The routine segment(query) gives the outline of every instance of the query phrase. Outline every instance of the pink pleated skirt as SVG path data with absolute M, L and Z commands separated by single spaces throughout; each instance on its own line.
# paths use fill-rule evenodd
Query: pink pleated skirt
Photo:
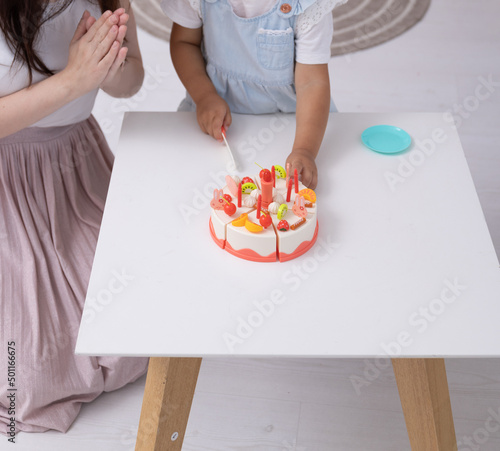
M 35 432 L 54 429 L 65 433 L 75 419 L 83 403 L 92 401 L 104 391 L 112 391 L 134 381 L 147 371 L 148 358 L 76 356 L 74 350 L 113 163 L 113 156 L 95 119 L 91 117 L 85 121 L 70 126 L 46 128 L 28 128 L 0 140 L 0 407 L 0 432 L 6 434 L 10 422 L 8 392 L 8 343 L 14 343 L 15 363 L 15 414 L 17 430 Z

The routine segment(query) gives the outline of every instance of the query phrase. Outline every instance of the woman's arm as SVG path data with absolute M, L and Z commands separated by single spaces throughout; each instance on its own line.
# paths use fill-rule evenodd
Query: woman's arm
M 292 171 L 296 169 L 301 177 L 302 183 L 314 190 L 317 184 L 317 171 L 315 160 L 322 142 L 329 116 L 330 98 L 330 84 L 327 64 L 315 64 L 315 65 L 296 63 L 295 74 L 295 83 L 297 99 L 296 118 L 296 133 L 292 151 L 287 159 Z
M 118 32 L 117 24 L 118 19 L 115 15 L 108 11 L 87 30 L 86 22 L 90 19 L 90 14 L 86 11 L 78 25 L 70 45 L 68 64 L 64 70 L 36 84 L 4 97 L 0 98 L 0 138 L 7 136 L 33 124 L 54 112 L 71 101 L 97 88 L 106 77 L 119 52 L 120 46 L 116 39 Z
M 202 131 L 222 142 L 221 126 L 229 127 L 231 123 L 231 114 L 228 105 L 218 94 L 212 82 L 206 72 L 206 64 L 201 51 L 202 28 L 192 29 L 186 28 L 174 23 L 171 34 L 170 45 L 171 57 L 178 76 L 196 105 L 198 123 Z
M 122 47 L 106 78 L 100 87 L 107 93 L 114 97 L 130 97 L 139 91 L 142 85 L 144 77 L 144 72 L 142 59 L 137 37 L 137 31 L 135 18 L 129 0 L 122 0 L 120 4 L 124 7 L 114 12 L 119 15 L 120 19 L 119 35 L 117 39 L 122 45 L 126 34 L 126 47 Z

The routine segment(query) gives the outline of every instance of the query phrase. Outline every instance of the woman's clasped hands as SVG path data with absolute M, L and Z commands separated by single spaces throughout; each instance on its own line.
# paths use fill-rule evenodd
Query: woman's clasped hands
M 105 89 L 107 85 L 112 84 L 114 78 L 123 66 L 128 50 L 123 44 L 127 29 L 127 24 L 129 17 L 124 8 L 119 8 L 115 12 L 107 11 L 98 19 L 91 16 L 89 12 L 85 11 L 77 27 L 69 48 L 68 64 L 62 72 L 66 75 L 71 87 L 81 95 L 98 88 Z

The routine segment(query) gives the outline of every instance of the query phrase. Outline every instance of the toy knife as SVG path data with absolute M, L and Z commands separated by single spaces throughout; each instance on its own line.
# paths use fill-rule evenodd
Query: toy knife
M 228 151 L 233 170 L 237 170 L 237 165 L 236 160 L 233 153 L 230 148 L 230 147 L 226 138 L 226 130 L 224 126 L 222 126 L 221 129 L 222 134 L 224 142 Z

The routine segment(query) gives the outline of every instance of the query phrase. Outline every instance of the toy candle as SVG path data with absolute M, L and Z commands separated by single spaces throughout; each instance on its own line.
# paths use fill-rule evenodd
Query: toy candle
M 242 183 L 241 180 L 238 186 L 238 199 L 237 204 L 239 209 L 242 205 Z
M 295 189 L 295 193 L 298 193 L 299 189 L 298 191 L 298 173 L 297 169 L 294 169 L 294 177 Z
M 276 185 L 276 181 L 275 168 L 273 164 L 271 171 L 273 183 L 273 187 L 277 186 Z
M 272 177 L 269 177 L 269 172 L 268 174 L 268 178 L 267 182 L 264 178 L 261 178 L 262 204 L 263 209 L 267 210 L 268 209 L 268 205 L 273 201 L 273 182 Z
M 262 199 L 262 195 L 259 195 L 257 205 L 257 212 L 256 216 L 258 220 L 259 219 L 261 214 Z
M 288 186 L 288 184 L 290 176 L 289 174 L 290 170 L 290 163 L 287 163 L 286 166 L 286 186 Z
M 287 193 L 286 202 L 290 202 L 291 197 L 292 183 L 292 179 L 290 179 L 288 180 Z

